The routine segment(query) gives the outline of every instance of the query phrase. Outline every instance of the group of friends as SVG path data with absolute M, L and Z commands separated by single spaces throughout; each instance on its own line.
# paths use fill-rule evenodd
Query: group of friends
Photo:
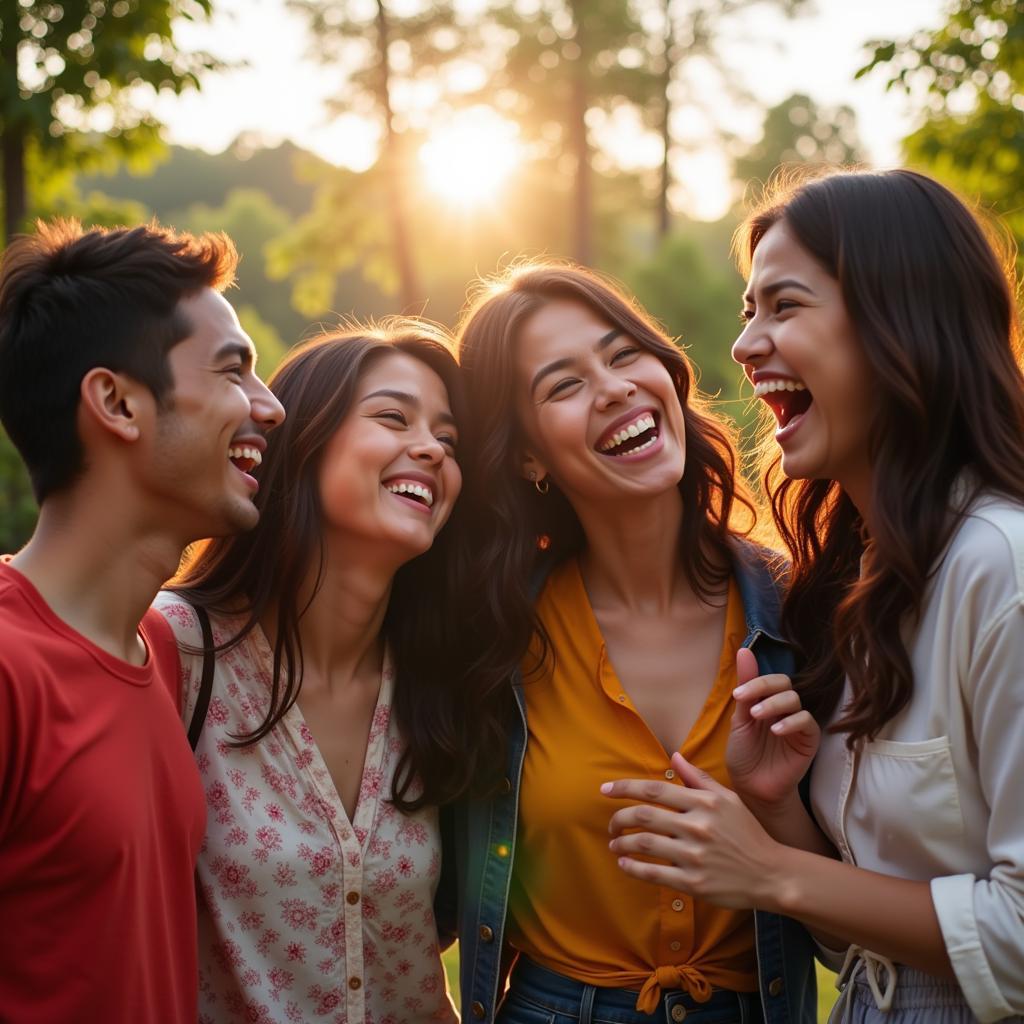
M 397 318 L 313 337 L 294 347 L 264 385 L 252 345 L 224 296 L 238 257 L 225 236 L 45 223 L 9 244 L 0 267 L 0 420 L 26 464 L 40 509 L 34 536 L 0 568 L 0 1021 L 193 1024 L 456 1021 L 440 951 L 459 940 L 462 1019 L 503 1024 L 813 1024 L 816 957 L 840 973 L 834 1021 L 958 1024 L 1024 1020 L 1024 386 L 1012 261 L 993 225 L 928 176 L 902 171 L 826 173 L 778 183 L 739 227 L 733 249 L 746 283 L 734 354 L 762 407 L 763 496 L 741 474 L 734 430 L 699 391 L 687 354 L 620 286 L 581 266 L 523 261 L 476 287 L 454 335 L 419 318 Z

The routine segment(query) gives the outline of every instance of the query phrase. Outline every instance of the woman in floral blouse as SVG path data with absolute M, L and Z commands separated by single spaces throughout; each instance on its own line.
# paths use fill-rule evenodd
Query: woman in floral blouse
M 455 1021 L 440 959 L 433 903 L 441 863 L 436 805 L 462 791 L 475 767 L 462 757 L 456 709 L 473 699 L 457 692 L 457 675 L 446 663 L 457 621 L 446 596 L 456 584 L 447 523 L 462 483 L 456 452 L 460 405 L 456 365 L 443 332 L 421 321 L 400 320 L 379 329 L 327 335 L 297 348 L 269 382 L 288 413 L 285 425 L 267 437 L 227 438 L 226 469 L 244 489 L 259 486 L 260 525 L 245 536 L 211 540 L 192 554 L 158 606 L 174 628 L 183 652 L 183 718 L 193 721 L 204 663 L 197 605 L 210 613 L 215 659 L 212 695 L 195 751 L 208 800 L 208 836 L 199 861 L 200 1022 L 375 1022 Z

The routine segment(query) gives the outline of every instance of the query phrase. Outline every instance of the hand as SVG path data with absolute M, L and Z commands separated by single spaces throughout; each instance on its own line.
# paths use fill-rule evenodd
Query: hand
M 811 763 L 820 743 L 820 729 L 809 712 L 803 709 L 789 678 L 782 674 L 759 675 L 755 656 L 748 648 L 737 651 L 737 669 L 738 685 L 734 692 L 736 702 L 726 754 L 727 764 L 734 789 L 749 806 L 762 807 L 779 805 L 792 795 Z
M 619 856 L 618 865 L 625 873 L 640 880 L 666 886 L 725 907 L 770 909 L 776 886 L 772 880 L 786 848 L 772 839 L 735 794 L 675 753 L 670 762 L 685 786 L 653 780 L 621 780 L 601 786 L 602 793 L 612 798 L 642 801 L 614 812 L 608 828 L 614 837 L 609 848 Z M 637 856 L 656 858 L 660 863 L 638 860 Z

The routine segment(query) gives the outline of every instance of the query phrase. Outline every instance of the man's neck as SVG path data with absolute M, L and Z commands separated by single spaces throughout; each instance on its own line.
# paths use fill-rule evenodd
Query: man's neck
M 169 533 L 146 532 L 134 527 L 131 514 L 115 502 L 99 504 L 78 502 L 71 498 L 55 498 L 44 502 L 32 540 L 11 560 L 11 565 L 29 580 L 58 617 L 105 652 L 135 665 L 145 662 L 145 651 L 138 634 L 139 623 L 163 583 L 176 571 L 183 546 Z

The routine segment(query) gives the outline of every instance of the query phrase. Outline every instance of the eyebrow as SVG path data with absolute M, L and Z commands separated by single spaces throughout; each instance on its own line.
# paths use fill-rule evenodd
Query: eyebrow
M 763 287 L 761 290 L 766 297 L 770 297 L 782 290 L 789 288 L 798 290 L 810 295 L 815 295 L 814 291 L 809 287 L 794 279 L 784 279 Z M 753 302 L 752 294 L 749 291 L 744 293 L 743 298 L 743 302 Z
M 385 388 L 373 392 L 360 399 L 361 404 L 371 399 L 382 397 L 397 401 L 419 410 L 423 406 L 420 400 L 416 395 L 398 390 Z M 449 410 L 445 410 L 439 414 L 438 420 L 442 423 L 458 427 L 454 416 Z
M 242 342 L 234 341 L 229 341 L 224 344 L 215 352 L 214 361 L 218 363 L 225 360 L 231 356 L 235 356 L 241 359 L 243 363 L 255 365 L 256 359 L 256 354 L 253 347 Z
M 563 358 L 542 366 L 532 380 L 530 388 L 530 394 L 532 398 L 540 382 L 545 376 L 566 368 L 575 361 L 571 358 Z M 600 337 L 595 344 L 595 351 L 602 351 L 624 332 L 621 328 L 615 327 Z

